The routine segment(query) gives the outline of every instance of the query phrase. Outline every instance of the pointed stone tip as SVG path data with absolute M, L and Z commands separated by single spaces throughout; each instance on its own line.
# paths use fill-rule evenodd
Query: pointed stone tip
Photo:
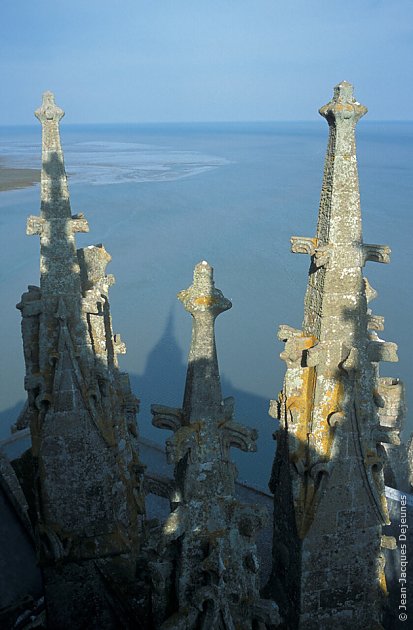
M 203 260 L 195 266 L 193 276 L 193 286 L 196 287 L 201 286 L 205 287 L 208 286 L 212 290 L 214 287 L 213 273 L 213 269 L 207 261 Z
M 42 96 L 42 106 L 35 111 L 35 115 L 41 123 L 43 123 L 49 120 L 54 120 L 59 121 L 64 115 L 64 111 L 59 107 L 55 103 L 55 97 L 53 92 L 49 91 L 45 91 Z
M 202 260 L 202 261 L 198 263 L 195 267 L 195 269 L 197 269 L 201 271 L 213 271 L 213 269 L 206 260 Z
M 194 285 L 198 284 L 199 280 L 208 279 L 208 280 L 212 287 L 214 283 L 213 281 L 214 271 L 212 267 L 207 261 L 203 260 L 197 264 L 194 269 L 193 277 L 194 281 Z
M 354 89 L 354 88 L 353 84 L 352 84 L 346 80 L 343 80 L 338 84 L 334 87 L 348 87 L 352 89 Z
M 354 86 L 350 83 L 344 80 L 338 84 L 334 88 L 334 95 L 333 99 L 343 103 L 354 103 Z

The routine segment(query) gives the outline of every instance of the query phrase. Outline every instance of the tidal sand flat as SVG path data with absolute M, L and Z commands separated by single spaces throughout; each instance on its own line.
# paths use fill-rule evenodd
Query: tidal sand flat
M 40 169 L 20 168 L 10 168 L 0 163 L 0 192 L 24 188 L 31 186 L 40 181 Z

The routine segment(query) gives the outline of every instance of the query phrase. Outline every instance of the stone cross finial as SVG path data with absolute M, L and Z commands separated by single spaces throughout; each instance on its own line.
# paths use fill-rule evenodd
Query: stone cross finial
M 35 111 L 35 115 L 42 124 L 43 124 L 49 121 L 59 122 L 65 113 L 62 109 L 55 104 L 55 98 L 53 93 L 49 91 L 43 92 L 43 98 L 41 107 Z
M 50 292 L 52 294 L 63 293 L 67 295 L 80 296 L 80 286 L 79 271 L 74 234 L 78 232 L 88 232 L 88 225 L 86 219 L 81 214 L 72 216 L 63 153 L 60 140 L 59 123 L 64 114 L 63 110 L 56 105 L 53 93 L 45 91 L 41 107 L 35 111 L 35 115 L 42 124 L 42 159 L 41 182 L 41 204 L 40 217 L 31 216 L 28 220 L 27 227 L 27 234 L 39 234 L 41 241 L 41 287 L 45 294 Z
M 35 115 L 42 124 L 42 161 L 41 184 L 41 214 L 46 218 L 56 217 L 67 218 L 71 216 L 69 196 L 66 174 L 64 164 L 64 158 L 60 138 L 59 123 L 65 112 L 55 104 L 54 94 L 50 92 L 44 92 L 41 107 L 35 111 Z
M 335 86 L 332 100 L 320 109 L 319 113 L 328 120 L 332 118 L 336 120 L 343 119 L 349 119 L 353 118 L 356 122 L 368 112 L 367 108 L 356 101 L 353 94 L 354 89 L 352 84 L 346 81 L 343 81 Z

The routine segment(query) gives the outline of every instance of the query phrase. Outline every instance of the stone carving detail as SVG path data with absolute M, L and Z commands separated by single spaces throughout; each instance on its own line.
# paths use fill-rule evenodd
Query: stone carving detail
M 314 253 L 314 263 L 317 268 L 319 268 L 327 265 L 330 258 L 331 250 L 330 245 L 326 245 L 317 247 Z
M 126 351 L 118 335 L 113 336 L 107 290 L 115 279 L 104 272 L 110 257 L 101 244 L 76 251 L 74 233 L 88 231 L 87 221 L 81 214 L 72 215 L 58 124 L 65 112 L 54 104 L 54 94 L 47 92 L 36 114 L 42 125 L 41 217 L 29 217 L 26 233 L 40 235 L 40 287 L 30 286 L 17 307 L 21 310 L 23 343 L 26 366 L 25 386 L 28 392 L 28 403 L 18 426 L 30 425 L 34 468 L 34 489 L 36 500 L 36 527 L 39 560 L 43 569 L 49 625 L 60 628 L 79 627 L 91 617 L 101 628 L 112 627 L 107 620 L 112 617 L 105 599 L 103 584 L 94 562 L 105 557 L 107 575 L 133 574 L 142 535 L 142 522 L 144 509 L 143 468 L 139 461 L 136 422 L 138 403 L 131 391 L 127 374 L 119 372 L 116 353 Z M 75 576 L 80 568 L 84 573 L 85 597 L 79 598 L 76 592 Z M 100 602 L 101 610 L 96 618 L 95 603 Z
M 291 242 L 291 249 L 292 253 L 298 253 L 307 254 L 311 256 L 315 253 L 317 246 L 317 238 L 301 237 L 294 236 L 290 238 Z
M 370 261 L 382 263 L 386 264 L 390 263 L 390 257 L 391 249 L 387 245 L 367 244 L 363 244 L 363 252 L 364 262 Z
M 367 627 L 380 621 L 380 595 L 377 585 L 383 583 L 384 576 L 380 562 L 381 526 L 389 522 L 384 492 L 383 465 L 386 459 L 386 447 L 393 448 L 400 442 L 393 418 L 402 396 L 398 385 L 388 387 L 391 394 L 384 394 L 385 385 L 378 377 L 378 361 L 397 361 L 396 344 L 381 341 L 374 331 L 384 329 L 384 318 L 372 315 L 366 304 L 377 295 L 361 272 L 366 261 L 389 262 L 390 249 L 386 246 L 363 244 L 355 140 L 355 125 L 368 110 L 354 99 L 352 86 L 345 81 L 335 87 L 333 100 L 319 110 L 330 128 L 316 234 L 314 239 L 292 237 L 292 252 L 309 253 L 312 257 L 306 295 L 302 331 L 281 327 L 280 339 L 286 342 L 282 355 L 287 367 L 283 389 L 277 401 L 271 401 L 270 414 L 280 418 L 280 428 L 277 434 L 277 450 L 270 485 L 275 494 L 274 549 L 273 573 L 265 592 L 282 601 L 281 613 L 294 628 L 329 627 L 328 620 L 343 628 Z M 279 548 L 296 549 L 287 569 Z M 341 579 L 347 570 L 351 572 L 354 592 L 342 592 L 348 588 Z M 364 567 L 376 566 L 378 575 L 360 571 L 360 561 Z M 356 594 L 361 592 L 367 595 L 362 602 Z M 351 609 L 351 622 L 346 616 Z
M 368 319 L 367 326 L 369 330 L 380 331 L 384 330 L 384 317 L 382 316 L 373 314 L 369 308 L 367 312 L 368 314 Z
M 370 284 L 367 278 L 365 277 L 363 278 L 363 282 L 367 303 L 368 303 L 377 298 L 378 294 L 378 293 Z
M 279 623 L 278 608 L 272 601 L 262 600 L 259 594 L 258 563 L 254 536 L 266 519 L 265 511 L 257 506 L 242 505 L 234 498 L 235 466 L 228 457 L 231 445 L 252 452 L 256 450 L 257 431 L 238 424 L 233 419 L 234 399 L 222 399 L 215 343 L 214 322 L 218 315 L 231 307 L 230 303 L 214 285 L 212 268 L 204 261 L 195 266 L 193 286 L 177 295 L 193 319 L 193 327 L 183 407 L 176 409 L 152 405 L 153 425 L 172 430 L 174 435 L 167 441 L 167 459 L 175 464 L 176 502 L 162 532 L 163 555 L 152 563 L 152 579 L 155 589 L 154 605 L 155 613 L 162 628 L 243 628 L 275 626 Z M 176 609 L 166 615 L 169 588 L 169 597 L 177 602 Z M 174 581 L 171 573 L 174 565 L 178 568 Z M 175 545 L 175 557 L 172 561 L 170 554 Z
M 385 342 L 381 340 L 377 339 L 369 340 L 367 351 L 370 362 L 378 362 L 383 361 L 396 362 L 398 361 L 397 350 L 397 344 L 390 342 Z
M 331 248 L 329 244 L 317 246 L 319 242 L 317 238 L 299 237 L 293 236 L 291 239 L 291 249 L 292 253 L 308 254 L 313 257 L 314 265 L 319 268 L 327 265 L 331 254 Z

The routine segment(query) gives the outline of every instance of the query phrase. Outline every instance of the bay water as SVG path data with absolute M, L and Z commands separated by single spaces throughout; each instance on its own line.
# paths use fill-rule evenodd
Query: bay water
M 290 235 L 314 236 L 328 130 L 325 121 L 312 122 L 73 126 L 62 122 L 61 131 L 73 213 L 84 212 L 91 232 L 77 236 L 78 247 L 102 242 L 113 258 L 107 270 L 117 278 L 109 293 L 114 329 L 127 344 L 127 354 L 120 358 L 120 368 L 129 372 L 135 394 L 142 400 L 138 421 L 141 434 L 163 445 L 169 433 L 151 427 L 150 403 L 181 406 L 192 321 L 175 296 L 192 283 L 193 266 L 204 258 L 214 267 L 216 284 L 233 303 L 233 308 L 219 317 L 216 324 L 217 346 L 224 396 L 235 396 L 236 421 L 256 427 L 259 431 L 258 454 L 233 453 L 242 478 L 265 488 L 269 477 L 275 445 L 271 435 L 278 424 L 268 416 L 268 401 L 280 391 L 285 367 L 278 354 L 284 349 L 275 336 L 279 324 L 301 327 L 309 258 L 290 254 Z M 364 237 L 366 243 L 388 244 L 392 249 L 391 265 L 367 263 L 366 275 L 379 294 L 371 309 L 387 319 L 382 338 L 399 343 L 399 364 L 381 364 L 381 374 L 403 378 L 408 393 L 412 383 L 412 273 L 413 123 L 371 122 L 363 119 L 358 125 L 357 140 Z M 39 185 L 0 193 L 1 350 L 0 355 L 0 439 L 6 437 L 26 397 L 23 387 L 24 368 L 19 311 L 14 307 L 29 284 L 39 284 L 39 238 L 25 236 L 26 216 L 39 213 Z M 5 166 L 41 168 L 41 127 L 36 126 L 0 128 L 0 159 Z M 407 418 L 405 436 L 413 430 L 413 423 Z

